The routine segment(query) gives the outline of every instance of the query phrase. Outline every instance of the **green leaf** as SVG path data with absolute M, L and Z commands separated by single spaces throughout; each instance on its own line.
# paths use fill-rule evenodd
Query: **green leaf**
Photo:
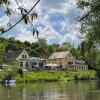
M 38 30 L 37 31 L 34 27 L 33 32 L 33 36 L 36 34 L 38 38 L 39 33 Z
M 32 20 L 37 18 L 37 13 L 32 13 L 31 16 L 31 20 L 34 21 Z
M 36 29 L 33 29 L 33 37 L 35 35 Z
M 2 35 L 4 31 L 5 33 L 5 29 L 1 27 L 0 30 L 0 31 Z
M 8 22 L 7 25 L 9 27 L 13 26 L 12 25 L 11 22 Z
M 39 36 L 39 32 L 40 31 L 36 30 L 37 38 Z
M 5 10 L 5 14 L 8 16 L 11 15 L 11 10 L 7 7 L 6 12 Z
M 3 3 L 7 4 L 8 2 L 8 0 L 2 0 L 3 2 Z
M 22 15 L 27 13 L 27 10 L 24 8 L 23 7 L 19 7 L 20 10 Z
M 27 13 L 27 9 L 23 8 L 24 12 Z
M 26 14 L 22 14 L 22 18 L 26 24 L 28 23 L 29 19 L 29 18 Z

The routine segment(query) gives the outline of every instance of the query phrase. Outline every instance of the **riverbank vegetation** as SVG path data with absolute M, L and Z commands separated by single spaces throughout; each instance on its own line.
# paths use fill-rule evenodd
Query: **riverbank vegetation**
M 3 80 L 8 77 L 14 77 L 12 78 L 16 79 L 17 82 L 34 82 L 41 81 L 45 82 L 48 81 L 46 82 L 53 81 L 64 81 L 66 82 L 72 80 L 92 80 L 97 79 L 96 72 L 94 71 L 40 71 L 28 72 L 24 72 L 23 75 L 16 73 L 12 72 L 14 71 L 10 71 L 8 72 L 0 72 L 0 80 Z
M 93 79 L 97 79 L 96 74 L 96 72 L 94 71 L 75 71 L 77 72 L 71 71 L 40 71 L 42 72 L 38 71 L 40 72 L 27 72 L 23 74 L 23 77 L 22 77 L 19 75 L 18 75 L 14 78 L 19 82 L 24 82 L 22 81 L 27 82 L 34 81 L 32 82 L 37 81 L 66 81 L 66 82 L 70 80 L 75 80 L 73 79 L 78 80 L 86 80 Z

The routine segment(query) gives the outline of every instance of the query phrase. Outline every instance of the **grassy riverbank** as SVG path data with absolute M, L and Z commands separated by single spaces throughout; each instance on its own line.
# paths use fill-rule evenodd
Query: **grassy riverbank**
M 97 79 L 96 72 L 94 71 L 75 71 L 77 72 L 71 71 L 51 71 L 53 72 L 49 71 L 42 71 L 40 72 L 27 72 L 23 74 L 23 77 L 22 77 L 19 75 L 18 75 L 14 78 L 19 82 L 24 82 L 22 81 L 27 82 L 42 81 L 62 81 L 75 80 L 73 79 L 78 80 L 84 80 Z
M 7 74 L 10 74 L 8 75 L 14 77 L 14 80 L 15 78 L 17 82 L 28 82 L 43 81 L 65 81 L 77 79 L 75 80 L 86 80 L 93 79 L 97 79 L 96 74 L 96 72 L 94 71 L 37 71 L 35 72 L 24 72 L 23 75 L 24 76 L 22 76 L 18 74 L 15 74 L 12 72 L 7 73 L 9 72 L 0 72 L 0 80 L 3 80 L 6 76 L 7 78 Z

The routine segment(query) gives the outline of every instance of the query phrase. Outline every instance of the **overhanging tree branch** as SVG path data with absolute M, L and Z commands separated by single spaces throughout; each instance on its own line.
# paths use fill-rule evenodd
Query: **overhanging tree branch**
M 4 31 L 0 34 L 1 35 L 7 32 L 13 28 L 23 20 L 23 17 L 26 17 L 36 6 L 40 1 L 41 0 L 38 0 L 30 10 L 24 15 L 21 19 L 8 29 Z
M 100 9 L 100 5 L 97 6 L 93 9 L 88 11 L 87 13 L 82 16 L 84 17 L 82 17 L 77 21 L 79 22 L 86 18 L 88 16 L 93 12 L 97 10 L 99 7 Z

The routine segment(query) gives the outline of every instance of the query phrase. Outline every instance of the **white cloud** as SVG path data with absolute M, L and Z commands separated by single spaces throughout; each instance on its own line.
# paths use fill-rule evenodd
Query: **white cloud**
M 48 12 L 51 13 L 56 13 L 67 14 L 69 9 L 71 9 L 71 7 L 73 7 L 72 3 L 68 1 L 71 1 L 69 0 L 44 0 L 40 2 L 40 6 L 43 10 L 44 8 L 47 9 Z M 74 0 L 70 0 L 72 1 Z
M 27 41 L 29 41 L 31 43 L 37 41 L 37 39 L 35 35 L 34 38 L 32 32 L 27 30 L 26 28 L 19 26 L 17 28 L 18 33 L 19 32 L 16 37 L 16 39 L 22 41 L 22 42 Z
M 50 16 L 49 15 L 45 15 L 43 19 L 42 18 L 41 22 L 46 25 L 51 25 L 52 23 L 50 20 Z
M 0 18 L 0 26 L 3 27 L 7 27 L 7 24 L 9 21 L 8 17 L 4 15 L 4 16 Z
M 53 8 L 52 7 L 49 11 L 49 13 L 54 13 L 67 14 L 68 12 L 68 10 L 72 7 L 68 4 L 62 4 L 64 5 L 57 9 Z
M 72 30 L 71 33 L 66 33 L 68 34 L 64 35 L 62 43 L 65 42 L 69 42 L 73 44 L 74 43 L 76 47 L 79 43 L 80 45 L 81 40 L 79 38 L 80 33 L 75 30 Z
M 42 31 L 40 35 L 40 37 L 46 38 L 46 39 L 48 42 L 49 44 L 51 40 L 54 39 L 58 39 L 60 44 L 62 44 L 64 42 L 69 42 L 73 43 L 75 41 L 79 41 L 78 35 L 80 34 L 76 31 L 71 32 L 73 33 L 68 33 L 64 35 L 62 35 L 55 30 L 50 26 L 46 26 Z
M 39 26 L 36 28 L 38 28 L 40 32 L 40 36 L 38 37 L 42 37 L 47 39 L 49 44 L 52 39 L 58 39 L 60 44 L 67 41 L 68 42 L 79 41 L 78 37 L 77 39 L 79 33 L 78 30 L 73 30 L 76 28 L 78 29 L 79 25 L 78 27 L 68 19 L 67 14 L 68 16 L 70 12 L 72 17 L 74 17 L 74 15 L 73 14 L 76 8 L 75 7 L 75 0 L 41 0 L 38 5 L 37 5 L 35 9 L 38 13 L 38 17 L 36 21 L 32 23 L 37 26 Z M 16 39 L 23 41 L 27 40 L 28 41 L 32 43 L 33 42 L 37 41 L 36 36 L 34 38 L 31 31 L 27 29 L 31 26 L 29 25 L 25 25 L 21 23 L 21 24 L 18 25 L 15 30 L 16 35 Z M 21 1 L 25 7 L 26 8 L 29 10 L 34 4 L 37 0 L 21 0 Z M 1 18 L 0 19 L 0 23 L 6 24 L 8 20 L 9 19 L 4 16 Z M 10 0 L 12 1 L 11 6 L 11 8 L 16 9 L 19 7 L 14 5 L 16 5 L 15 0 Z M 58 19 L 54 20 L 51 19 L 51 16 L 55 15 L 53 14 L 58 14 Z M 13 15 L 13 17 L 14 21 L 19 18 L 18 15 Z M 61 16 L 62 14 L 63 19 L 61 20 L 59 20 L 59 16 Z M 73 9 L 73 10 L 71 13 L 70 10 Z M 64 34 L 62 36 L 62 33 L 66 33 Z M 19 5 L 22 5 L 20 2 Z M 19 9 L 17 12 L 19 13 Z M 60 29 L 59 27 L 60 25 Z
M 61 31 L 66 31 L 66 29 L 68 29 L 73 25 L 70 25 L 69 19 L 68 21 L 65 17 L 64 20 L 60 22 L 60 23 L 62 27 L 61 26 Z
M 59 40 L 62 39 L 62 35 L 60 34 L 50 26 L 47 25 L 41 32 L 40 35 L 40 37 L 45 38 L 46 38 L 46 39 L 49 43 L 51 39 L 55 39 L 58 38 Z

